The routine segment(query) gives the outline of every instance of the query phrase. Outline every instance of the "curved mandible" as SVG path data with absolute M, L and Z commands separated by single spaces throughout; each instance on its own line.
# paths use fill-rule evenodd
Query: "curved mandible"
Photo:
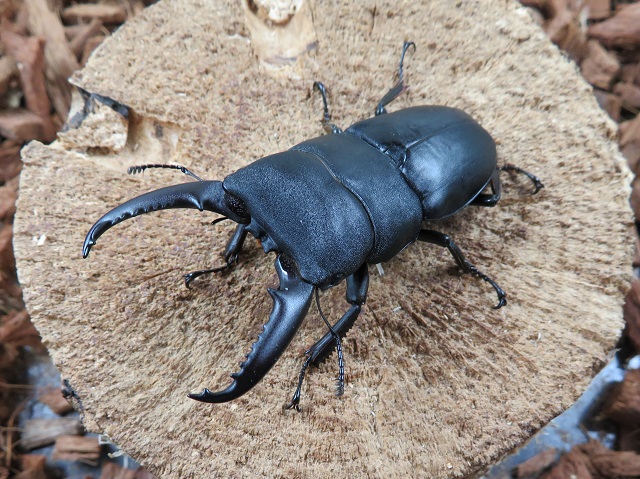
M 103 216 L 92 226 L 85 239 L 83 247 L 83 258 L 87 257 L 92 247 L 100 236 L 113 226 L 127 219 L 143 214 L 155 211 L 176 208 L 190 208 L 211 211 L 221 214 L 239 223 L 247 223 L 249 218 L 242 202 L 225 191 L 220 181 L 203 181 L 186 183 L 163 188 L 143 194 L 120 205 L 110 211 Z
M 242 363 L 238 372 L 231 374 L 234 382 L 225 389 L 218 392 L 212 392 L 205 388 L 202 392 L 188 395 L 191 399 L 211 403 L 219 403 L 231 401 L 243 395 L 256 385 L 269 371 L 275 364 L 290 343 L 307 313 L 309 308 L 315 287 L 301 279 L 295 272 L 286 269 L 288 262 L 280 255 L 275 262 L 275 266 L 280 282 L 277 290 L 269 289 L 274 305 L 268 321 L 248 355 L 246 360 Z

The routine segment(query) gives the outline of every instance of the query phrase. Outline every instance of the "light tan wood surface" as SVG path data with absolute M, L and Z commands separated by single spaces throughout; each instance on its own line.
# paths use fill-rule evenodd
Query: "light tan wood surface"
M 25 150 L 15 230 L 17 264 L 27 306 L 56 364 L 80 397 L 86 427 L 106 434 L 154 473 L 163 478 L 242 477 L 461 477 L 483 469 L 573 403 L 612 351 L 622 327 L 622 300 L 630 279 L 631 225 L 626 168 L 614 142 L 615 127 L 598 108 L 589 87 L 517 3 L 492 1 L 307 2 L 298 12 L 306 18 L 267 24 L 237 2 L 205 0 L 171 0 L 151 7 L 104 43 L 73 82 L 87 90 L 113 99 L 131 108 L 127 121 L 109 109 L 97 108 L 80 127 L 49 147 L 34 142 Z M 321 100 L 310 89 L 315 79 L 328 86 L 334 122 L 343 127 L 373 114 L 374 106 L 395 80 L 400 47 L 405 39 L 418 44 L 405 63 L 408 89 L 388 109 L 424 104 L 445 104 L 470 112 L 497 140 L 500 161 L 517 164 L 542 177 L 547 188 L 531 197 L 528 182 L 504 175 L 504 198 L 495 209 L 472 208 L 434 227 L 452 235 L 470 259 L 508 291 L 509 305 L 492 311 L 496 295 L 487 284 L 460 273 L 445 249 L 423 244 L 413 245 L 384 266 L 384 277 L 371 268 L 370 298 L 344 344 L 348 387 L 341 400 L 333 395 L 337 365 L 333 359 L 309 374 L 303 392 L 302 413 L 281 410 L 293 392 L 305 349 L 326 331 L 316 311 L 312 311 L 290 347 L 265 380 L 239 400 L 223 405 L 200 404 L 185 397 L 188 392 L 226 387 L 267 318 L 272 305 L 265 288 L 276 285 L 272 257 L 264 255 L 257 242 L 250 240 L 237 268 L 227 276 L 203 278 L 186 290 L 181 274 L 215 264 L 233 226 L 226 223 L 211 227 L 215 215 L 175 209 L 125 222 L 105 234 L 86 261 L 81 258 L 82 241 L 91 224 L 110 208 L 148 190 L 189 180 L 174 171 L 151 171 L 142 176 L 126 175 L 127 165 L 178 162 L 211 179 L 220 179 L 244 165 L 321 133 Z M 324 309 L 334 320 L 346 310 L 343 285 L 323 295 Z M 267 43 L 269 28 L 279 31 L 273 37 L 303 40 L 282 50 Z M 303 33 L 283 32 L 290 24 Z

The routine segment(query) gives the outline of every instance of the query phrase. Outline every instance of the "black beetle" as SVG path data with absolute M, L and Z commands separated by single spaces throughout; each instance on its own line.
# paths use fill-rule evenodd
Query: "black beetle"
M 104 232 L 121 221 L 148 212 L 173 208 L 194 208 L 218 213 L 238 224 L 223 253 L 226 265 L 185 275 L 186 286 L 198 275 L 226 270 L 235 263 L 248 233 L 259 239 L 265 252 L 276 251 L 275 267 L 280 283 L 277 290 L 268 289 L 274 303 L 268 322 L 228 387 L 220 392 L 203 391 L 188 397 L 204 402 L 219 403 L 236 399 L 251 389 L 265 376 L 288 346 L 306 315 L 315 292 L 319 310 L 330 331 L 307 351 L 295 394 L 288 407 L 298 409 L 301 385 L 308 364 L 320 365 L 336 348 L 339 362 L 338 395 L 343 393 L 344 369 L 341 340 L 352 326 L 365 302 L 368 286 L 368 265 L 388 261 L 416 240 L 446 247 L 463 270 L 489 282 L 498 294 L 498 308 L 506 304 L 506 295 L 495 282 L 472 265 L 447 235 L 422 227 L 422 222 L 449 217 L 469 205 L 494 206 L 501 197 L 500 172 L 507 170 L 523 173 L 533 181 L 536 194 L 543 186 L 538 178 L 514 166 L 497 166 L 496 146 L 488 132 L 462 110 L 441 106 L 418 106 L 387 114 L 385 107 L 403 91 L 402 67 L 405 54 L 412 42 L 404 42 L 398 74 L 400 79 L 379 102 L 374 117 L 356 123 L 344 131 L 330 123 L 325 87 L 317 81 L 314 85 L 322 95 L 324 110 L 323 125 L 332 133 L 300 143 L 289 150 L 260 159 L 219 181 L 204 181 L 184 167 L 169 165 L 146 165 L 129 168 L 131 174 L 153 167 L 176 168 L 198 180 L 153 191 L 123 203 L 100 218 L 87 234 L 83 248 L 84 258 Z M 346 278 L 347 284 L 346 300 L 352 306 L 332 327 L 319 307 L 318 290 L 332 287 Z

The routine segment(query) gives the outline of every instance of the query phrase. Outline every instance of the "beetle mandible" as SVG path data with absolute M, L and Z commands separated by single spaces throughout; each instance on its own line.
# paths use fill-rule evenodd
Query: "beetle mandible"
M 423 227 L 423 221 L 438 220 L 453 215 L 469 205 L 490 207 L 496 205 L 501 196 L 500 172 L 513 171 L 526 175 L 533 183 L 536 193 L 544 186 L 537 177 L 512 165 L 498 166 L 495 142 L 487 131 L 460 109 L 442 106 L 417 106 L 387 114 L 385 107 L 403 91 L 403 60 L 412 42 L 404 42 L 396 82 L 378 103 L 374 117 L 357 122 L 343 131 L 330 122 L 325 86 L 318 81 L 313 85 L 321 92 L 323 103 L 323 125 L 330 133 L 301 143 L 286 151 L 262 158 L 231 174 L 222 181 L 205 181 L 184 167 L 173 165 L 143 165 L 130 168 L 128 173 L 137 173 L 149 168 L 175 168 L 198 180 L 152 191 L 117 206 L 97 221 L 87 234 L 83 248 L 85 259 L 98 238 L 110 228 L 126 219 L 149 212 L 173 208 L 190 208 L 215 212 L 230 220 L 238 224 L 223 253 L 224 266 L 185 274 L 187 288 L 196 277 L 229 269 L 236 262 L 248 233 L 259 239 L 265 252 L 276 252 L 275 268 L 279 279 L 279 288 L 269 291 L 274 304 L 268 321 L 228 388 L 217 392 L 206 390 L 188 397 L 205 402 L 220 403 L 236 399 L 254 387 L 271 369 L 292 340 L 308 311 L 314 294 L 319 311 L 329 331 L 307 351 L 294 396 L 288 406 L 299 410 L 300 392 L 306 369 L 311 364 L 318 366 L 336 349 L 339 367 L 337 394 L 342 394 L 344 386 L 344 366 L 341 341 L 355 322 L 366 299 L 368 287 L 368 265 L 388 261 L 413 242 L 420 241 L 446 247 L 463 270 L 489 283 L 498 295 L 497 309 L 506 304 L 506 295 L 498 284 L 471 264 L 448 235 Z M 320 307 L 318 293 L 347 279 L 346 300 L 351 306 L 336 323 L 331 326 Z

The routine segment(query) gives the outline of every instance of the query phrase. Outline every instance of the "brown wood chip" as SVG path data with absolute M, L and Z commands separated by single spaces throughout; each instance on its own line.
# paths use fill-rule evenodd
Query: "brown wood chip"
M 59 415 L 63 415 L 68 413 L 72 411 L 73 409 L 72 405 L 64 398 L 60 389 L 61 388 L 52 388 L 45 391 L 39 395 L 38 400 L 42 403 L 46 405 L 54 412 Z
M 635 118 L 620 125 L 620 149 L 627 159 L 630 167 L 634 173 L 638 174 L 638 165 L 640 161 L 640 115 Z
M 3 42 L 8 51 L 16 61 L 20 63 L 20 80 L 26 103 L 27 109 L 40 118 L 42 129 L 41 135 L 21 139 L 25 140 L 36 139 L 46 142 L 52 141 L 55 137 L 55 129 L 51 119 L 51 105 L 46 89 L 44 54 L 44 41 L 40 38 L 23 36 L 4 29 L 0 35 Z
M 611 0 L 587 0 L 585 3 L 585 7 L 587 10 L 588 20 L 602 20 L 606 19 L 610 16 L 612 12 L 611 7 Z
M 527 478 L 535 476 L 541 473 L 546 469 L 553 464 L 558 456 L 558 450 L 551 448 L 540 453 L 519 465 L 516 469 L 515 476 L 519 479 Z
M 56 438 L 55 445 L 52 455 L 52 459 L 56 460 L 73 461 L 98 461 L 100 457 L 100 447 L 97 436 L 60 435 Z
M 602 477 L 608 478 L 631 477 L 636 477 L 640 476 L 640 455 L 634 452 L 628 451 L 616 451 L 609 449 L 599 442 L 592 439 L 589 443 L 579 446 L 578 447 L 587 455 L 593 466 Z
M 82 27 L 73 38 L 70 42 L 70 45 L 72 50 L 78 59 L 81 59 L 83 55 L 87 41 L 96 36 L 103 38 L 101 31 L 103 27 L 103 22 L 99 19 L 93 19 L 88 25 L 82 25 Z
M 15 213 L 15 202 L 17 198 L 18 182 L 19 181 L 15 180 L 6 183 L 0 187 L 0 221 L 10 222 L 11 218 Z
M 626 6 L 612 17 L 600 23 L 591 26 L 588 30 L 588 35 L 599 40 L 606 46 L 636 46 L 640 45 L 640 2 Z
M 22 162 L 20 156 L 21 144 L 7 140 L 0 145 L 0 183 L 5 182 L 12 178 L 16 177 L 22 168 Z M 0 211 L 4 208 L 0 205 Z M 0 218 L 2 218 L 1 213 Z
M 587 42 L 586 55 L 581 65 L 582 74 L 589 83 L 595 86 L 606 90 L 610 89 L 614 78 L 618 75 L 621 67 L 620 63 L 614 54 L 605 49 L 598 41 L 591 40 Z
M 111 5 L 99 3 L 93 4 L 86 3 L 73 5 L 65 9 L 62 13 L 62 17 L 64 21 L 69 23 L 88 22 L 96 19 L 106 24 L 119 24 L 124 22 L 127 16 L 125 7 L 122 5 Z
M 4 316 L 0 328 L 0 343 L 10 344 L 14 346 L 40 346 L 40 337 L 38 332 L 30 321 L 29 314 L 25 309 L 18 311 L 11 311 Z M 11 227 L 4 227 L 8 229 Z
M 543 479 L 597 479 L 596 472 L 587 455 L 578 447 L 574 447 L 572 450 L 562 456 L 557 464 L 547 473 L 540 477 Z
M 63 26 L 57 14 L 50 10 L 46 0 L 24 0 L 29 9 L 29 27 L 33 35 L 45 38 L 45 50 L 47 89 L 55 110 L 61 118 L 67 118 L 71 99 L 71 86 L 67 80 L 80 66 L 66 39 Z
M 621 424 L 631 424 L 640 425 L 640 370 L 632 370 L 627 372 L 624 381 L 616 386 L 609 395 L 602 411 L 604 415 Z M 638 291 L 638 281 L 635 281 L 631 294 Z
M 78 418 L 63 418 L 43 419 L 39 418 L 26 421 L 23 434 L 20 441 L 21 448 L 29 450 L 54 443 L 57 437 L 63 435 L 78 435 L 83 433 L 83 428 Z
M 17 66 L 14 58 L 8 55 L 0 57 L 0 95 L 4 95 L 8 89 L 10 85 L 13 78 L 17 78 L 18 74 Z
M 620 82 L 615 85 L 613 91 L 615 94 L 619 96 L 622 102 L 622 106 L 627 109 L 640 109 L 640 86 L 632 83 Z
M 619 96 L 606 92 L 598 90 L 594 90 L 594 94 L 598 103 L 608 114 L 615 122 L 619 121 L 621 117 L 622 103 L 621 99 Z
M 23 109 L 8 110 L 0 111 L 0 135 L 1 135 L 16 141 L 25 142 L 35 139 L 42 139 L 44 136 L 44 127 L 41 118 L 30 111 Z
M 22 472 L 19 473 L 12 477 L 15 479 L 47 479 L 47 475 L 45 471 L 46 460 L 46 456 L 38 454 L 28 454 L 20 456 L 20 464 Z
M 636 350 L 640 350 L 640 280 L 636 279 L 633 282 L 630 290 L 625 298 L 624 311 L 624 315 L 626 323 L 626 331 Z M 634 198 L 632 194 L 632 203 Z

